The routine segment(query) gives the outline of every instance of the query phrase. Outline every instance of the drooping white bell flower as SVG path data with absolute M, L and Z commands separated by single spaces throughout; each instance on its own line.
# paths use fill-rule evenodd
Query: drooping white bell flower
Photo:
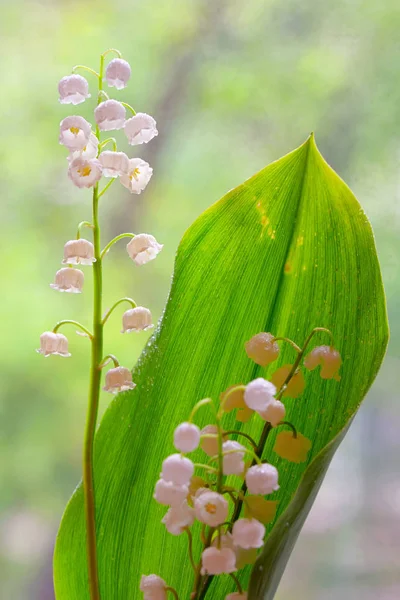
M 129 79 L 131 75 L 131 68 L 128 62 L 120 58 L 116 58 L 111 60 L 106 69 L 106 81 L 110 87 L 114 87 L 118 90 L 122 89 L 126 86 Z
M 122 333 L 138 332 L 147 330 L 153 327 L 152 320 L 152 316 L 150 310 L 144 307 L 139 306 L 128 310 L 123 314 L 122 320 L 123 328 L 121 332 Z
M 81 293 L 83 287 L 84 281 L 84 276 L 83 272 L 78 269 L 75 269 L 67 267 L 61 269 L 56 272 L 54 283 L 50 284 L 50 287 L 61 292 L 76 293 Z
M 59 101 L 62 104 L 72 104 L 76 105 L 82 103 L 88 98 L 90 98 L 88 82 L 84 77 L 78 74 L 74 74 L 63 77 L 58 83 Z
M 194 424 L 185 422 L 177 426 L 174 432 L 174 444 L 175 448 L 181 452 L 191 452 L 195 450 L 199 445 L 200 441 L 200 431 L 199 427 Z
M 232 534 L 235 545 L 245 549 L 256 548 L 260 548 L 263 544 L 263 540 L 265 533 L 265 526 L 255 519 L 249 519 L 243 518 L 235 522 L 232 530 Z
M 158 135 L 158 131 L 156 127 L 156 122 L 154 118 L 147 114 L 143 113 L 138 113 L 126 121 L 124 126 L 124 130 L 130 145 L 138 145 L 143 143 L 147 143 L 156 136 Z
M 131 193 L 140 194 L 145 189 L 151 178 L 153 170 L 148 163 L 139 158 L 134 158 L 129 160 L 128 172 L 120 176 L 120 181 Z
M 163 505 L 170 506 L 180 506 L 184 502 L 187 497 L 189 493 L 189 488 L 187 484 L 180 485 L 175 483 L 171 481 L 166 481 L 162 478 L 157 481 L 155 488 L 154 498 L 157 502 Z
M 161 476 L 166 481 L 171 481 L 176 484 L 183 485 L 189 484 L 191 478 L 194 472 L 194 465 L 191 460 L 178 454 L 174 454 L 167 457 L 163 462 Z
M 175 536 L 179 535 L 183 532 L 186 527 L 190 527 L 193 523 L 195 519 L 194 509 L 188 506 L 186 499 L 181 505 L 172 506 L 167 512 L 163 518 L 161 522 L 165 525 L 168 532 Z
M 71 151 L 83 150 L 84 147 L 87 146 L 91 132 L 91 127 L 90 123 L 80 116 L 69 116 L 61 121 L 60 126 L 59 142 Z
M 140 266 L 154 259 L 162 249 L 163 245 L 159 244 L 153 236 L 149 234 L 138 234 L 127 244 L 126 248 L 130 258 L 134 260 L 135 263 Z
M 68 176 L 77 187 L 82 188 L 86 188 L 93 187 L 100 179 L 102 175 L 102 166 L 99 160 L 95 159 L 87 160 L 81 157 L 79 157 L 70 162 L 68 172 Z
M 104 391 L 115 394 L 124 391 L 130 390 L 135 388 L 136 384 L 132 380 L 132 375 L 130 369 L 123 367 L 119 366 L 111 369 L 106 373 Z
M 248 599 L 248 595 L 247 592 L 240 593 L 238 592 L 233 592 L 235 593 L 228 594 L 225 599 L 226 600 L 246 600 Z
M 79 239 L 71 240 L 67 242 L 64 246 L 64 259 L 62 260 L 62 264 L 73 264 L 90 265 L 96 260 L 94 257 L 94 247 L 92 243 L 85 239 L 81 238 Z
M 68 339 L 64 335 L 60 333 L 48 332 L 44 332 L 40 337 L 40 348 L 36 351 L 44 356 L 57 355 L 67 357 L 71 356 L 68 350 Z
M 167 585 L 165 581 L 161 578 L 154 574 L 149 575 L 141 577 L 140 587 L 140 591 L 143 592 L 144 597 L 143 600 L 167 600 Z
M 72 151 L 66 159 L 70 162 L 79 157 L 84 159 L 89 160 L 97 157 L 99 140 L 93 132 L 89 135 L 89 139 L 86 146 L 81 150 Z
M 100 103 L 95 109 L 94 113 L 96 122 L 101 131 L 119 130 L 123 128 L 125 123 L 126 111 L 125 107 L 119 102 L 111 99 Z
M 229 506 L 227 500 L 222 495 L 212 491 L 205 491 L 195 497 L 194 506 L 196 518 L 203 523 L 212 527 L 215 527 L 224 523 L 227 519 L 229 510 Z
M 275 400 L 274 396 L 276 392 L 276 387 L 270 382 L 261 377 L 252 381 L 246 386 L 244 394 L 244 400 L 248 407 L 254 410 L 262 411 L 266 410 L 267 406 Z
M 265 421 L 269 422 L 273 426 L 271 427 L 276 427 L 285 417 L 286 410 L 284 404 L 278 400 L 274 400 L 269 404 L 268 404 L 266 409 L 262 411 L 257 411 L 261 418 Z
M 239 443 L 235 441 L 229 440 L 223 443 L 222 448 L 224 454 L 223 459 L 223 475 L 240 475 L 243 473 L 245 465 L 244 462 L 245 448 Z
M 251 338 L 245 345 L 245 349 L 248 357 L 261 366 L 266 366 L 277 359 L 279 352 L 279 346 L 275 341 L 275 337 L 271 333 L 261 332 Z
M 216 425 L 206 425 L 201 431 L 201 436 L 206 435 L 211 435 L 216 437 L 209 437 L 211 438 L 206 437 L 202 438 L 200 444 L 203 451 L 209 456 L 214 456 L 218 454 L 218 429 Z
M 264 463 L 260 465 L 255 465 L 249 468 L 246 474 L 246 483 L 250 494 L 259 495 L 268 495 L 279 489 L 278 480 L 278 470 L 271 464 Z
M 326 345 L 322 345 L 314 348 L 306 357 L 304 361 L 304 365 L 307 369 L 312 370 L 319 366 L 321 367 L 320 374 L 321 378 L 325 379 L 329 379 L 333 378 L 339 381 L 340 379 L 338 372 L 342 363 L 342 360 L 339 352 L 332 347 Z
M 233 550 L 229 548 L 223 548 L 219 549 L 215 547 L 210 547 L 202 552 L 202 563 L 201 574 L 218 575 L 224 573 L 231 573 L 236 571 L 236 556 Z
M 124 152 L 104 151 L 99 156 L 99 160 L 102 166 L 104 176 L 107 177 L 115 178 L 119 176 L 126 175 L 129 169 L 129 158 Z

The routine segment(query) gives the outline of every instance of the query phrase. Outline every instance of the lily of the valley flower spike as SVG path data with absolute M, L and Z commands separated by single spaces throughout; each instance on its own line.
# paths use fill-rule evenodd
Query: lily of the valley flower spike
M 91 344 L 91 362 L 88 415 L 84 447 L 83 489 L 85 509 L 86 541 L 88 572 L 88 597 L 92 600 L 101 600 L 97 560 L 96 517 L 96 502 L 93 475 L 93 446 L 103 369 L 111 360 L 115 364 L 105 375 L 104 390 L 111 393 L 133 390 L 135 386 L 130 369 L 120 366 L 114 355 L 103 355 L 103 329 L 111 313 L 122 303 L 128 303 L 132 310 L 126 310 L 123 319 L 123 332 L 148 330 L 153 325 L 149 309 L 138 307 L 130 297 L 117 300 L 104 316 L 102 307 L 103 285 L 103 261 L 114 244 L 122 238 L 131 237 L 132 241 L 128 249 L 129 256 L 138 264 L 142 265 L 155 258 L 163 247 L 149 234 L 123 233 L 115 237 L 102 248 L 99 218 L 99 203 L 116 178 L 132 193 L 140 193 L 146 188 L 153 171 L 149 164 L 139 158 L 131 158 L 119 151 L 116 139 L 105 136 L 102 140 L 102 132 L 125 130 L 121 135 L 126 144 L 125 133 L 128 132 L 129 141 L 136 144 L 148 141 L 157 134 L 156 123 L 152 117 L 135 111 L 130 104 L 110 98 L 103 88 L 104 79 L 112 89 L 122 90 L 131 76 L 131 69 L 118 50 L 110 49 L 101 55 L 99 72 L 83 65 L 75 66 L 71 74 L 62 77 L 58 85 L 59 100 L 62 105 L 78 105 L 91 97 L 88 80 L 75 71 L 82 70 L 94 77 L 96 89 L 92 95 L 96 100 L 90 120 L 74 113 L 62 119 L 59 128 L 59 142 L 68 150 L 66 175 L 82 194 L 90 187 L 92 196 L 92 222 L 83 221 L 78 224 L 76 239 L 70 239 L 64 247 L 62 263 L 67 266 L 57 271 L 51 287 L 61 292 L 78 293 L 83 291 L 84 273 L 72 265 L 93 267 L 93 322 L 92 331 L 75 320 L 60 320 L 52 330 L 41 334 L 39 353 L 45 356 L 53 355 L 70 356 L 67 339 L 58 329 L 70 324 Z M 166 518 L 166 528 L 173 533 L 190 525 L 194 508 L 184 505 L 189 492 L 189 483 L 193 468 L 190 460 L 177 455 L 179 460 L 165 465 L 165 477 L 156 488 L 155 496 L 160 503 L 177 506 Z M 141 589 L 148 600 L 164 600 L 169 589 L 159 577 L 151 575 L 142 578 Z M 83 227 L 93 235 L 91 239 L 81 235 Z M 136 120 L 126 119 L 127 109 Z M 184 471 L 184 484 L 174 483 L 175 479 L 181 480 Z M 110 53 L 117 56 L 107 64 Z

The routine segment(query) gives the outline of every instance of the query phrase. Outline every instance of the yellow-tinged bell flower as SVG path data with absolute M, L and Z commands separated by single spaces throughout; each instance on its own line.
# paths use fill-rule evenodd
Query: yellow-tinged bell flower
M 261 332 L 251 338 L 245 345 L 245 349 L 248 356 L 251 359 L 257 364 L 261 366 L 266 366 L 275 360 L 276 360 L 279 354 L 279 346 L 274 340 L 274 336 L 270 333 Z
M 280 457 L 295 463 L 305 462 L 307 459 L 307 455 L 312 445 L 310 440 L 298 432 L 295 438 L 292 431 L 282 431 L 277 435 L 273 449 Z
M 338 372 L 342 363 L 342 360 L 339 352 L 332 347 L 324 345 L 315 348 L 308 354 L 304 361 L 304 365 L 307 369 L 312 370 L 319 366 L 321 367 L 320 374 L 322 379 L 330 379 L 335 378 L 338 382 L 340 379 Z
M 241 389 L 241 385 L 235 385 L 235 386 L 231 386 L 220 395 L 220 400 L 225 412 L 230 412 L 233 410 L 237 409 L 237 412 L 236 416 L 237 420 L 244 423 L 249 421 L 252 416 L 254 411 L 248 407 L 244 400 L 244 389 Z M 229 396 L 225 401 L 225 399 L 225 398 L 229 392 Z M 236 386 L 237 389 L 235 391 L 231 392 Z
M 305 381 L 303 373 L 299 370 L 291 379 L 288 384 L 283 394 L 283 397 L 287 397 L 296 398 L 302 394 L 304 390 L 305 386 Z M 286 364 L 273 373 L 271 377 L 271 381 L 276 387 L 279 390 L 286 380 L 293 366 L 290 364 Z

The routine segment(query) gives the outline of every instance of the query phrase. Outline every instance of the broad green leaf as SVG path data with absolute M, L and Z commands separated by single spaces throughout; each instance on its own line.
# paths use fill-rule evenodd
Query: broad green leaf
M 341 381 L 323 380 L 317 371 L 305 373 L 306 387 L 300 398 L 285 398 L 288 417 L 313 444 L 306 463 L 293 464 L 273 453 L 276 430 L 268 438 L 265 455 L 280 470 L 280 488 L 269 500 L 277 501 L 277 516 L 267 531 L 283 526 L 279 518 L 287 508 L 304 474 L 303 490 L 289 509 L 298 513 L 296 524 L 302 523 L 311 505 L 319 482 L 313 483 L 312 469 L 319 464 L 322 479 L 327 462 L 327 447 L 348 424 L 377 373 L 384 354 L 388 334 L 384 296 L 372 232 L 364 214 L 352 193 L 321 157 L 311 136 L 300 148 L 273 163 L 213 205 L 187 231 L 178 249 L 170 296 L 159 328 L 143 353 L 133 375 L 138 387 L 132 392 L 120 395 L 109 407 L 97 432 L 95 450 L 95 476 L 98 525 L 99 564 L 102 596 L 105 600 L 131 600 L 139 597 L 138 586 L 141 574 L 157 573 L 179 590 L 181 600 L 189 598 L 193 580 L 184 538 L 167 535 L 160 521 L 165 511 L 151 499 L 163 458 L 173 451 L 172 436 L 175 425 L 187 419 L 192 406 L 202 397 L 217 397 L 232 384 L 245 383 L 260 375 L 269 376 L 273 370 L 294 361 L 293 349 L 285 345 L 274 368 L 262 369 L 249 360 L 244 350 L 244 342 L 262 330 L 289 337 L 301 344 L 311 329 L 317 326 L 331 328 L 344 361 Z M 66 510 L 59 533 L 55 555 L 55 583 L 57 600 L 88 600 L 81 486 L 77 488 Z M 276 585 L 297 533 L 287 532 L 283 543 L 273 535 L 266 544 L 266 558 L 273 553 L 277 571 L 267 576 Z M 224 423 L 225 428 L 241 427 L 257 438 L 263 424 L 254 418 L 246 425 L 236 421 L 233 410 Z M 213 580 L 209 595 L 221 599 L 233 588 L 228 576 Z M 262 590 L 265 598 L 272 598 L 274 591 L 259 568 L 253 576 L 252 589 Z M 205 425 L 211 416 L 206 410 L 199 414 L 199 425 Z M 328 343 L 322 334 L 314 343 Z

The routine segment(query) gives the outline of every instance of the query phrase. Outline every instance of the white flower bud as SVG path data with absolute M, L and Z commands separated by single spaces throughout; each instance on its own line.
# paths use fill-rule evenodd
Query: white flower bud
M 94 253 L 94 247 L 92 243 L 85 239 L 81 238 L 79 239 L 71 240 L 67 242 L 64 246 L 64 258 L 61 264 L 73 264 L 90 265 L 95 262 Z
M 176 484 L 171 481 L 166 481 L 162 478 L 157 481 L 155 488 L 154 498 L 157 502 L 163 505 L 172 506 L 176 506 L 180 505 L 184 502 L 188 495 L 189 491 L 188 485 L 180 485 Z
M 150 310 L 144 307 L 136 307 L 126 311 L 123 315 L 122 319 L 123 327 L 121 333 L 139 332 L 147 330 L 153 327 L 151 314 Z
M 79 157 L 70 162 L 68 172 L 68 176 L 77 187 L 81 188 L 86 187 L 86 188 L 93 187 L 100 179 L 102 175 L 102 166 L 98 159 L 93 159 L 87 160 L 81 157 Z
M 71 151 L 82 150 L 88 143 L 91 132 L 91 126 L 82 116 L 68 116 L 60 124 L 60 131 L 59 142 Z
M 124 126 L 124 130 L 130 145 L 138 145 L 143 143 L 147 143 L 156 136 L 158 135 L 158 131 L 156 127 L 156 122 L 154 118 L 147 114 L 143 113 L 137 113 L 136 115 L 126 121 Z
M 111 60 L 106 69 L 106 74 L 105 74 L 107 82 L 110 87 L 114 87 L 119 90 L 125 87 L 131 75 L 131 70 L 130 66 L 128 62 L 120 58 L 116 58 Z
M 135 388 L 136 384 L 132 380 L 132 376 L 131 371 L 127 368 L 119 366 L 111 369 L 106 373 L 104 390 L 111 393 L 117 393 Z
M 227 520 L 229 510 L 229 506 L 227 500 L 222 495 L 212 491 L 207 491 L 195 496 L 194 506 L 196 517 L 199 521 L 214 528 Z
M 195 424 L 184 422 L 177 427 L 174 432 L 174 445 L 176 449 L 182 452 L 191 452 L 195 450 L 199 445 L 200 441 L 200 429 Z
M 62 104 L 68 104 L 68 103 L 76 105 L 84 102 L 86 98 L 90 98 L 88 82 L 84 77 L 78 74 L 74 74 L 63 77 L 58 84 L 59 98 L 59 102 Z
M 61 269 L 56 272 L 55 279 L 54 283 L 50 284 L 50 287 L 61 292 L 76 293 L 81 293 L 83 287 L 84 279 L 84 275 L 82 271 L 75 269 L 67 267 Z
M 248 383 L 244 393 L 244 401 L 248 407 L 254 410 L 264 411 L 270 403 L 274 401 L 274 395 L 276 392 L 276 387 L 270 382 L 262 378 L 258 378 Z
M 270 423 L 272 427 L 276 427 L 284 418 L 286 413 L 284 404 L 278 400 L 274 399 L 267 407 L 264 411 L 257 411 L 261 418 L 266 421 Z
M 152 574 L 150 575 L 141 577 L 140 587 L 140 591 L 143 592 L 144 598 L 143 600 L 167 600 L 167 586 L 165 581 L 157 575 Z
M 129 168 L 129 158 L 124 152 L 104 151 L 99 156 L 99 160 L 102 166 L 104 176 L 107 177 L 115 178 L 119 176 L 124 175 L 128 172 Z
M 215 547 L 210 547 L 202 552 L 202 565 L 201 574 L 218 575 L 224 573 L 231 573 L 236 571 L 236 556 L 232 549 L 226 548 L 219 549 Z
M 127 173 L 121 175 L 120 181 L 131 193 L 140 194 L 146 187 L 152 175 L 153 170 L 148 163 L 139 158 L 134 158 L 129 160 L 129 163 Z
M 126 249 L 131 259 L 133 259 L 136 264 L 140 266 L 156 258 L 156 257 L 163 247 L 163 245 L 159 244 L 153 236 L 149 234 L 138 234 L 128 243 Z
M 36 351 L 46 357 L 50 355 L 57 355 L 65 357 L 68 357 L 72 355 L 68 352 L 68 339 L 64 335 L 60 333 L 48 332 L 44 332 L 40 337 L 40 348 Z
M 179 535 L 183 532 L 186 527 L 189 527 L 193 524 L 195 517 L 194 509 L 188 506 L 186 499 L 181 505 L 172 506 L 168 511 L 164 517 L 161 522 L 165 525 L 168 532 L 175 536 Z
M 278 480 L 278 470 L 273 465 L 264 463 L 266 464 L 256 465 L 250 467 L 246 474 L 246 483 L 250 494 L 261 495 L 268 495 L 279 489 Z
M 231 474 L 240 475 L 243 473 L 245 465 L 244 462 L 245 448 L 239 442 L 229 440 L 223 443 L 222 448 L 224 454 L 223 459 L 223 474 L 226 475 L 233 475 Z M 224 453 L 228 452 L 228 454 Z
M 218 433 L 218 429 L 216 425 L 206 425 L 201 431 L 201 435 L 214 435 L 217 437 L 209 438 L 202 438 L 200 444 L 202 449 L 209 457 L 214 456 L 218 454 L 218 439 L 217 435 Z
M 118 101 L 111 99 L 100 103 L 95 109 L 94 113 L 96 122 L 98 125 L 101 131 L 119 130 L 124 127 L 126 112 L 125 107 Z
M 233 539 L 236 546 L 246 549 L 255 548 L 260 548 L 263 544 L 263 540 L 265 533 L 265 526 L 255 519 L 249 519 L 243 518 L 235 522 L 233 526 L 232 533 Z
M 194 465 L 191 460 L 178 454 L 173 454 L 165 459 L 162 464 L 162 471 L 160 476 L 166 481 L 172 481 L 173 483 L 183 485 L 189 484 L 191 478 L 194 472 Z
M 246 600 L 248 599 L 248 595 L 247 592 L 240 593 L 238 592 L 233 592 L 235 593 L 228 594 L 225 599 L 226 600 Z
M 97 157 L 99 140 L 93 133 L 90 133 L 89 140 L 86 146 L 81 150 L 72 151 L 66 159 L 70 162 L 77 158 L 82 158 L 88 160 L 92 159 Z

